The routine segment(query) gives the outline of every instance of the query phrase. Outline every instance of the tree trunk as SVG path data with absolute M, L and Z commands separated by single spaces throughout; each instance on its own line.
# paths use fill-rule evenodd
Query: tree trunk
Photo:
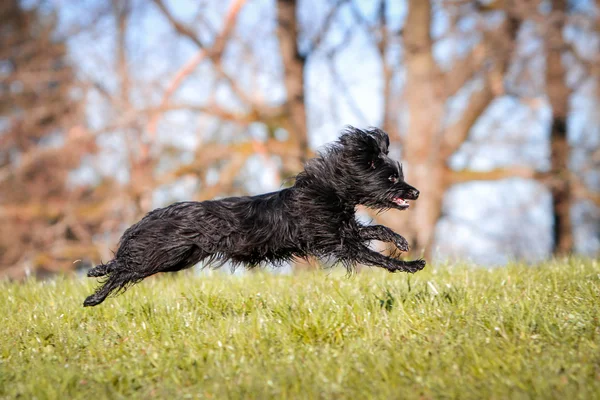
M 297 4 L 297 0 L 277 0 L 277 32 L 284 75 L 283 78 L 287 96 L 284 106 L 286 116 L 284 125 L 289 135 L 289 144 L 295 148 L 301 165 L 309 158 L 310 152 L 308 142 L 304 87 L 304 70 L 307 59 L 299 52 L 298 41 Z M 293 265 L 295 270 L 318 269 L 318 264 L 313 260 L 294 260 Z
M 286 127 L 290 136 L 291 143 L 297 147 L 301 156 L 301 163 L 307 160 L 309 153 L 304 89 L 304 69 L 306 60 L 304 56 L 300 54 L 298 47 L 298 27 L 296 15 L 297 0 L 277 0 L 277 16 L 278 22 L 277 31 L 284 75 L 284 85 L 286 89 L 287 99 L 285 106 L 287 115 Z
M 419 253 L 429 250 L 437 221 L 440 215 L 444 190 L 443 182 L 445 161 L 440 155 L 439 148 L 445 100 L 442 90 L 442 75 L 433 57 L 432 40 L 430 36 L 431 6 L 429 1 L 410 0 L 408 14 L 404 30 L 405 63 L 407 76 L 405 91 L 405 98 L 409 111 L 409 120 L 403 152 L 403 160 L 405 164 L 406 181 L 420 189 L 421 194 L 418 201 L 413 204 L 414 208 L 401 216 L 407 219 L 399 230 L 408 238 L 414 253 Z
M 388 52 L 390 31 L 388 27 L 387 14 L 387 10 L 388 0 L 380 0 L 378 15 L 378 22 L 380 39 L 377 46 L 381 62 L 382 67 L 381 71 L 383 80 L 383 90 L 382 94 L 384 107 L 381 128 L 388 133 L 393 141 L 401 141 L 398 124 L 396 105 L 393 99 L 393 84 L 394 70 L 388 59 Z
M 552 198 L 554 253 L 558 255 L 564 255 L 570 253 L 573 248 L 573 237 L 570 211 L 571 209 L 572 197 L 568 163 L 570 150 L 567 139 L 567 126 L 566 122 L 568 110 L 568 100 L 571 93 L 566 83 L 565 69 L 561 59 L 562 50 L 565 46 L 563 35 L 564 22 L 567 11 L 567 0 L 552 0 L 552 12 L 547 24 L 547 31 L 545 44 L 547 61 L 546 66 L 546 91 L 552 110 L 552 118 L 550 139 L 551 145 L 551 174 L 550 187 Z
M 406 82 L 404 98 L 409 110 L 408 128 L 403 141 L 403 158 L 407 182 L 418 188 L 421 194 L 411 210 L 402 214 L 387 222 L 409 240 L 413 253 L 430 258 L 437 221 L 441 216 L 444 194 L 452 183 L 452 172 L 448 166 L 448 160 L 467 138 L 471 128 L 502 88 L 504 74 L 514 52 L 516 36 L 521 22 L 509 12 L 510 3 L 501 3 L 506 12 L 505 23 L 496 30 L 484 32 L 484 38 L 480 46 L 476 46 L 467 57 L 456 61 L 451 71 L 441 72 L 433 57 L 433 42 L 430 35 L 431 19 L 431 1 L 409 0 L 409 8 L 404 30 L 404 47 L 406 74 Z M 446 101 L 470 80 L 483 71 L 483 88 L 471 95 L 469 102 L 460 118 L 451 126 L 444 126 Z M 483 60 L 487 61 L 487 68 L 483 66 Z

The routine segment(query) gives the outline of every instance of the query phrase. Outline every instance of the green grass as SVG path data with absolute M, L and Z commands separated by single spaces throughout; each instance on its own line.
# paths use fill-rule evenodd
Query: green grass
M 382 398 L 497 398 L 555 398 L 559 399 L 600 398 L 600 262 L 574 259 L 531 267 L 515 265 L 491 270 L 458 266 L 431 268 L 412 276 L 374 271 L 348 277 L 338 273 L 323 272 L 278 276 L 262 273 L 241 277 L 225 276 L 198 277 L 183 273 L 146 280 L 123 295 L 94 308 L 81 308 L 82 300 L 91 292 L 93 281 L 61 279 L 52 282 L 0 283 L 0 398 L 177 398 Z

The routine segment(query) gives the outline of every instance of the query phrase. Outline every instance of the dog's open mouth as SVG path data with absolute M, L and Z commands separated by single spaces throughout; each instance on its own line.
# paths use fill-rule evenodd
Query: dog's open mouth
M 408 208 L 409 206 L 409 201 L 399 197 L 396 197 L 392 199 L 392 202 L 404 209 Z

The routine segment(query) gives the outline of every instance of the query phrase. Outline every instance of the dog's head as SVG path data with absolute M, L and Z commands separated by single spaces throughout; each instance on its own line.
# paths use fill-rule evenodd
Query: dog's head
M 401 164 L 388 156 L 389 140 L 388 134 L 377 128 L 362 130 L 349 126 L 343 133 L 338 142 L 341 157 L 344 167 L 343 173 L 349 174 L 353 182 L 352 190 L 358 204 L 377 209 L 385 209 L 392 208 L 402 210 L 409 208 L 409 200 L 416 200 L 419 195 L 419 191 L 404 181 L 404 176 Z

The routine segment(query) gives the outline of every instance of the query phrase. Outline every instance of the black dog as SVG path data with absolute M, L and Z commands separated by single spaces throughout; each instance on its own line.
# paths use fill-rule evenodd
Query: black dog
M 99 305 L 112 292 L 121 290 L 159 272 L 174 272 L 190 267 L 203 260 L 209 264 L 220 266 L 227 261 L 252 267 L 268 262 L 276 265 L 297 258 L 312 256 L 337 259 L 350 270 L 358 263 L 385 268 L 391 272 L 403 271 L 413 273 L 424 268 L 425 260 L 404 261 L 386 256 L 368 248 L 367 243 L 372 240 L 391 242 L 401 251 L 409 251 L 407 240 L 387 227 L 360 225 L 355 217 L 355 206 L 362 205 L 377 209 L 408 209 L 408 200 L 416 200 L 420 192 L 405 182 L 401 165 L 388 157 L 389 137 L 380 129 L 361 130 L 349 126 L 338 140 L 325 149 L 319 156 L 306 162 L 304 171 L 297 175 L 294 186 L 276 192 L 250 197 L 234 197 L 213 201 L 177 203 L 151 212 L 124 232 L 114 259 L 106 264 L 99 265 L 87 272 L 89 277 L 108 276 L 101 287 L 84 301 L 84 306 Z

